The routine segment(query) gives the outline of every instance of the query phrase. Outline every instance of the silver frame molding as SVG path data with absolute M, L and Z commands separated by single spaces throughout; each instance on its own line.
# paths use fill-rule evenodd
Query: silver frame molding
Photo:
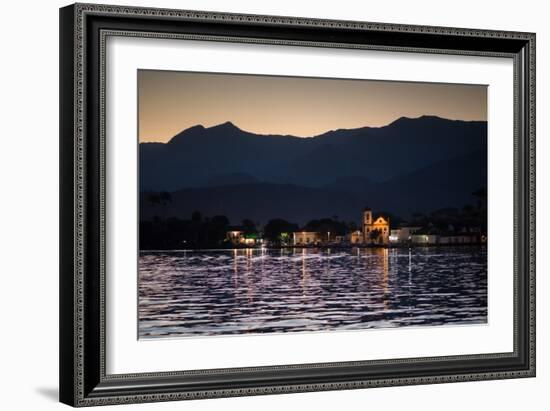
M 60 152 L 61 255 L 60 282 L 60 401 L 75 406 L 85 406 L 345 389 L 528 377 L 535 375 L 535 34 L 531 33 L 329 20 L 85 4 L 77 4 L 60 9 Z M 507 353 L 312 364 L 285 365 L 214 370 L 186 370 L 169 372 L 109 375 L 105 372 L 105 135 L 106 40 L 109 36 L 143 37 L 373 50 L 512 58 L 514 66 L 514 352 Z

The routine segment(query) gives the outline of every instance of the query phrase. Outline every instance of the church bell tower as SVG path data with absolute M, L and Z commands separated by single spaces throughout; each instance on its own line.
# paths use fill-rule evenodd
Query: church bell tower
M 363 211 L 363 231 L 364 243 L 368 243 L 369 241 L 369 237 L 373 221 L 372 220 L 372 211 L 370 208 L 366 207 Z
M 365 208 L 363 212 L 363 224 L 366 225 L 371 225 L 372 223 L 372 210 L 368 208 Z

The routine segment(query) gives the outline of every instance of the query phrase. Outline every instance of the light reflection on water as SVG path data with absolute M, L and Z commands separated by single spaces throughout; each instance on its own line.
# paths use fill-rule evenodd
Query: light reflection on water
M 487 323 L 487 255 L 484 247 L 433 247 L 408 249 L 358 248 L 345 250 L 309 249 L 256 249 L 150 252 L 140 252 L 139 291 L 139 338 L 333 330 L 344 330 L 421 325 L 466 324 Z

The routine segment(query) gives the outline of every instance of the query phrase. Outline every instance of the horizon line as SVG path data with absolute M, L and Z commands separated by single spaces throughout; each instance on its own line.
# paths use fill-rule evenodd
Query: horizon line
M 476 122 L 487 123 L 487 120 L 471 120 L 447 118 L 432 114 L 424 114 L 417 117 L 401 116 L 397 117 L 393 120 L 386 124 L 381 126 L 371 126 L 367 125 L 351 128 L 342 128 L 330 129 L 318 134 L 310 136 L 298 136 L 290 134 L 271 134 L 259 133 L 252 131 L 246 130 L 233 122 L 234 121 L 229 120 L 207 127 L 200 123 L 183 129 L 165 141 L 153 141 L 149 140 L 145 141 L 139 141 L 139 144 L 169 144 L 174 138 L 188 130 L 195 128 L 201 128 L 207 130 L 227 125 L 235 128 L 243 132 L 260 136 L 272 136 L 287 137 L 301 139 L 313 139 L 333 132 L 342 131 L 347 131 L 363 129 L 367 128 L 376 129 L 387 127 L 398 121 L 403 119 L 412 120 L 416 120 L 424 118 L 435 118 L 449 121 L 472 122 Z

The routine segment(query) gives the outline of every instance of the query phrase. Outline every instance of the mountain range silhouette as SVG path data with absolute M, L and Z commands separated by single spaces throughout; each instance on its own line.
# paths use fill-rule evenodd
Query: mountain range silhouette
M 197 125 L 183 130 L 166 143 L 141 143 L 139 147 L 141 193 L 167 191 L 172 193 L 172 203 L 152 206 L 141 200 L 141 219 L 148 219 L 157 216 L 174 216 L 188 218 L 192 211 L 198 209 L 205 215 L 225 214 L 236 223 L 247 217 L 264 223 L 271 218 L 278 217 L 299 223 L 312 219 L 335 215 L 348 220 L 358 220 L 365 204 L 406 217 L 415 212 L 427 212 L 446 207 L 459 207 L 475 203 L 471 192 L 487 186 L 487 123 L 482 121 L 465 121 L 444 119 L 434 116 L 424 116 L 416 118 L 402 117 L 385 126 L 334 130 L 307 138 L 284 135 L 261 135 L 242 130 L 230 122 L 207 128 Z

